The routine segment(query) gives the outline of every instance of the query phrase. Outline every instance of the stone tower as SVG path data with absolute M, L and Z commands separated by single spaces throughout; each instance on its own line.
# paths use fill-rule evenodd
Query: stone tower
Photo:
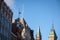
M 48 40 L 57 40 L 57 36 L 53 25 L 52 28 L 49 34 Z
M 36 40 L 42 40 L 40 29 L 40 25 L 39 27 L 36 35 Z

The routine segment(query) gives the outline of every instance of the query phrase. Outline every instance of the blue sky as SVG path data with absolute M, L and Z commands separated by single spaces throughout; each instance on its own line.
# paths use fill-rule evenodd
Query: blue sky
M 24 9 L 23 16 L 27 23 L 30 27 L 30 28 L 34 30 L 34 39 L 36 37 L 36 33 L 38 28 L 38 26 L 40 26 L 40 30 L 42 35 L 42 40 L 48 40 L 48 36 L 50 32 L 50 30 L 52 27 L 52 21 L 54 21 L 54 28 L 58 37 L 58 40 L 60 40 L 60 31 L 59 33 L 60 25 L 60 1 L 58 0 L 11 0 L 9 1 L 5 0 L 7 4 L 12 10 L 14 14 L 13 17 L 13 19 L 16 19 L 18 16 L 19 10 L 21 10 L 23 9 L 22 5 L 24 4 Z M 22 15 L 21 13 L 21 15 L 20 18 Z M 10 3 L 9 4 L 9 2 L 10 2 Z M 22 12 L 23 11 L 21 11 L 21 12 Z

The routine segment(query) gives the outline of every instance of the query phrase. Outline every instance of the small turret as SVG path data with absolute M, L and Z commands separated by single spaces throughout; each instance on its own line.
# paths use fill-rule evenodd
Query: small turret
M 38 30 L 36 36 L 36 40 L 41 40 L 42 39 L 41 36 L 40 27 L 39 25 Z
M 49 38 L 48 36 L 49 40 L 57 40 L 57 36 L 53 25 L 52 24 L 52 28 L 49 34 Z

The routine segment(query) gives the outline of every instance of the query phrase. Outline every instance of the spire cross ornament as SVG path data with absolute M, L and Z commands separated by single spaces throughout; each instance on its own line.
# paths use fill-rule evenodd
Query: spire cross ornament
M 52 29 L 54 29 L 54 22 L 52 20 Z

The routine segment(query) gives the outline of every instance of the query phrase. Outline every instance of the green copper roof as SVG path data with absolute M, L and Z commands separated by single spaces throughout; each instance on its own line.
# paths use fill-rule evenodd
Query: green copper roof
M 56 37 L 57 39 L 57 36 L 54 28 L 54 24 L 52 22 L 52 28 L 49 34 L 49 37 Z
M 40 36 L 41 35 L 40 30 L 40 26 L 39 26 L 37 31 L 37 35 Z
M 49 37 L 53 36 L 51 37 L 57 37 L 55 30 L 52 28 L 50 32 Z

